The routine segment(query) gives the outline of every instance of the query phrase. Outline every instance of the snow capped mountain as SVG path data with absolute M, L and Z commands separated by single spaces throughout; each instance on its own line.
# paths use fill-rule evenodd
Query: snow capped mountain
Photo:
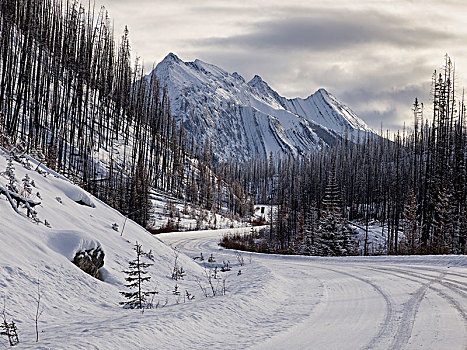
M 156 74 L 162 86 L 166 87 L 171 105 L 171 112 L 179 123 L 183 119 L 185 130 L 203 143 L 207 138 L 211 141 L 215 155 L 221 158 L 233 158 L 245 160 L 257 154 L 265 156 L 272 152 L 288 153 L 293 155 L 306 154 L 312 150 L 321 148 L 323 144 L 333 145 L 337 135 L 342 135 L 346 130 L 350 138 L 355 138 L 359 132 L 373 132 L 350 108 L 341 103 L 324 89 L 319 90 L 305 99 L 297 98 L 291 100 L 281 96 L 275 91 L 258 75 L 248 82 L 236 72 L 231 74 L 216 66 L 199 60 L 184 62 L 171 52 L 159 63 L 151 74 Z

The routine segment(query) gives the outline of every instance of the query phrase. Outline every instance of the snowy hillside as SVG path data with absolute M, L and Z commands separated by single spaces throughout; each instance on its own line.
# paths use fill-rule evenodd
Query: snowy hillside
M 203 141 L 206 136 L 212 142 L 215 153 L 218 157 L 248 159 L 257 153 L 262 156 L 278 152 L 295 154 L 307 154 L 310 150 L 321 148 L 321 143 L 330 144 L 335 143 L 336 135 L 343 135 L 346 130 L 350 138 L 355 138 L 359 132 L 373 132 L 354 112 L 322 88 L 307 98 L 288 99 L 281 96 L 257 75 L 249 83 L 237 73 L 231 74 L 216 66 L 197 60 L 193 62 L 184 62 L 171 52 L 154 70 L 162 85 L 167 87 L 172 113 L 178 120 L 182 120 L 187 131 Z
M 120 348 L 121 344 L 127 344 L 127 349 L 135 349 L 153 342 L 151 328 L 142 327 L 136 335 L 126 331 L 133 319 L 142 316 L 135 310 L 126 310 L 118 303 L 125 300 L 119 292 L 126 290 L 123 270 L 127 270 L 129 261 L 135 258 L 134 245 L 137 241 L 147 253 L 151 249 L 155 260 L 148 270 L 151 279 L 147 284 L 148 290 L 158 290 L 152 303 L 169 306 L 183 302 L 187 290 L 198 299 L 204 298 L 196 280 L 205 280 L 203 268 L 188 257 L 182 254 L 178 257 L 178 265 L 182 267 L 186 274 L 183 280 L 176 281 L 171 278 L 176 254 L 172 249 L 131 220 L 127 220 L 119 213 L 59 175 L 41 165 L 30 159 L 26 165 L 13 161 L 16 183 L 19 193 L 40 204 L 36 206 L 37 220 L 27 217 L 26 210 L 20 206 L 18 215 L 10 204 L 5 195 L 0 195 L 0 293 L 2 308 L 5 301 L 5 313 L 8 321 L 14 320 L 18 328 L 20 345 L 35 348 L 34 316 L 36 309 L 38 281 L 40 290 L 42 315 L 39 321 L 39 344 L 41 348 L 48 349 L 80 348 L 87 349 L 94 347 L 112 349 Z M 100 269 L 101 281 L 85 273 L 71 262 L 77 252 L 98 247 L 104 252 L 104 266 Z M 0 188 L 6 189 L 10 182 L 5 173 L 8 161 L 6 155 L 0 149 Z M 94 332 L 104 325 L 108 330 L 120 335 L 114 338 L 109 336 L 99 339 Z M 27 174 L 31 185 L 31 194 L 24 193 L 22 180 Z M 173 295 L 174 285 L 178 284 L 180 295 Z M 146 310 L 147 317 L 154 317 L 155 310 Z M 0 344 L 7 344 L 6 338 L 1 336 Z

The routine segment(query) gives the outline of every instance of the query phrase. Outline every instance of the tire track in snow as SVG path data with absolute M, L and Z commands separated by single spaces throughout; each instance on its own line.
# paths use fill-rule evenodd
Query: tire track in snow
M 315 267 L 324 270 L 331 271 L 338 274 L 350 277 L 371 286 L 384 300 L 386 305 L 386 312 L 383 320 L 376 334 L 371 339 L 362 349 L 366 350 L 373 349 L 382 341 L 386 339 L 389 339 L 395 328 L 395 320 L 397 316 L 394 310 L 393 304 L 389 295 L 382 290 L 378 285 L 367 279 L 350 273 L 315 265 Z M 212 239 L 199 237 L 202 239 L 184 239 L 176 242 L 177 247 L 183 247 L 184 249 L 188 249 L 193 252 L 204 248 L 205 249 L 212 243 Z M 265 257 L 270 261 L 271 256 Z
M 340 274 L 345 275 L 358 280 L 371 286 L 376 292 L 382 296 L 386 304 L 386 314 L 384 320 L 379 329 L 377 333 L 370 341 L 367 345 L 361 349 L 364 350 L 374 349 L 378 344 L 382 340 L 388 337 L 392 333 L 394 320 L 396 316 L 390 296 L 383 291 L 379 286 L 369 280 L 362 277 L 356 276 L 350 273 L 322 267 L 318 267 L 316 268 L 332 271 Z
M 447 294 L 440 289 L 430 285 L 430 289 L 435 291 L 448 302 L 451 306 L 455 308 L 463 319 L 464 321 L 464 325 L 467 331 L 467 313 L 462 305 L 460 305 L 458 301 L 451 296 Z M 460 290 L 464 288 L 452 286 L 452 284 L 448 284 L 443 282 L 441 278 L 435 282 L 458 294 L 466 298 L 467 298 L 467 295 Z M 428 279 L 425 277 L 421 277 L 417 274 L 402 270 L 398 269 L 392 269 L 386 268 L 386 270 L 393 271 L 406 274 L 413 277 L 421 279 Z M 405 277 L 403 278 L 410 279 Z
M 448 273 L 439 271 L 439 273 L 443 275 L 443 278 L 436 280 L 436 283 L 443 286 L 457 294 L 467 299 L 467 288 L 464 287 L 462 282 L 458 282 L 463 286 L 455 285 L 456 281 L 454 283 L 445 281 L 445 275 Z M 412 271 L 398 268 L 394 268 L 384 267 L 378 268 L 366 267 L 376 271 L 381 270 L 394 272 L 405 275 L 420 279 L 429 280 L 433 279 L 435 277 L 430 275 L 426 274 L 417 273 Z M 404 277 L 408 280 L 415 282 L 418 281 Z M 435 287 L 430 287 L 431 289 L 435 290 Z M 464 315 L 466 313 L 461 310 Z M 444 294 L 446 293 L 440 292 Z
M 450 279 L 447 279 L 446 276 L 449 273 L 445 271 L 432 270 L 443 274 L 443 278 L 436 282 L 441 285 L 442 285 L 460 295 L 467 298 L 467 284 L 463 282 Z M 433 277 L 433 276 L 425 273 L 421 273 L 412 271 L 402 268 L 392 268 L 391 271 L 399 271 L 413 277 L 419 278 L 423 278 L 428 279 Z M 420 277 L 425 276 L 427 277 Z
M 425 296 L 426 292 L 430 287 L 434 283 L 444 277 L 444 272 L 436 278 L 431 280 L 421 286 L 408 301 L 404 304 L 404 308 L 402 312 L 401 323 L 400 321 L 399 326 L 396 332 L 396 336 L 391 344 L 390 349 L 399 350 L 406 346 L 411 336 L 416 317 L 421 303 Z
M 405 304 L 403 314 L 404 316 L 399 327 L 401 334 L 398 333 L 398 337 L 402 338 L 400 342 L 395 339 L 391 347 L 391 349 L 399 350 L 408 343 L 411 334 L 410 333 L 408 338 L 405 330 L 409 328 L 411 333 L 415 322 L 416 313 L 421 302 L 427 290 L 430 289 L 434 291 L 446 301 L 456 310 L 464 322 L 464 326 L 467 335 L 467 313 L 462 305 L 455 299 L 440 289 L 433 286 L 433 284 L 439 284 L 456 293 L 466 297 L 464 293 L 457 287 L 444 283 L 442 280 L 447 273 L 442 271 L 438 277 L 431 276 L 431 278 L 427 277 L 422 277 L 418 274 L 409 271 L 396 268 L 392 268 L 384 267 L 380 268 L 364 266 L 360 266 L 363 268 L 374 271 L 389 274 L 399 278 L 421 284 L 420 279 L 429 281 L 421 286 L 412 298 Z M 406 316 L 410 316 L 411 323 L 407 324 Z M 467 339 L 464 339 L 464 348 L 467 348 Z M 412 307 L 412 312 L 409 311 Z
M 462 278 L 467 280 L 467 276 L 455 272 L 449 271 L 445 269 L 440 269 L 439 267 L 433 266 L 433 268 L 423 267 L 424 266 L 410 265 L 399 265 L 405 268 L 409 268 L 415 270 L 422 270 L 436 272 L 442 273 L 440 272 L 446 272 L 447 277 L 448 276 L 454 276 Z M 465 282 L 455 281 L 457 282 L 465 284 Z

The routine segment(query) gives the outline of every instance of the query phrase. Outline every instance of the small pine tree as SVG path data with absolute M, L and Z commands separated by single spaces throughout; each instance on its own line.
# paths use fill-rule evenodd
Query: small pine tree
M 16 184 L 17 182 L 15 175 L 15 171 L 14 173 L 15 168 L 13 164 L 13 157 L 10 157 L 8 161 L 6 169 L 5 174 L 9 180 L 9 182 L 7 185 L 8 190 L 12 191 L 13 192 L 18 192 L 18 189 Z
M 357 253 L 356 240 L 355 241 L 356 234 L 355 230 L 352 229 L 346 221 L 337 214 L 331 214 L 331 213 L 320 219 L 315 241 L 314 247 L 316 254 L 324 256 L 337 256 L 354 255 Z
M 143 284 L 149 281 L 151 277 L 146 276 L 148 267 L 154 265 L 142 261 L 143 257 L 154 262 L 154 258 L 151 251 L 144 253 L 141 245 L 137 241 L 133 249 L 136 251 L 136 256 L 135 260 L 129 262 L 129 270 L 122 271 L 128 276 L 124 279 L 128 282 L 125 286 L 131 290 L 136 289 L 135 291 L 123 292 L 119 292 L 128 300 L 119 303 L 125 307 L 123 308 L 134 309 L 141 309 L 145 307 L 146 298 L 148 295 L 155 294 L 155 291 L 147 291 L 143 290 Z
M 29 194 L 29 196 L 32 192 L 32 188 L 29 175 L 27 174 L 25 174 L 25 176 L 22 180 L 23 184 L 23 187 L 25 194 Z

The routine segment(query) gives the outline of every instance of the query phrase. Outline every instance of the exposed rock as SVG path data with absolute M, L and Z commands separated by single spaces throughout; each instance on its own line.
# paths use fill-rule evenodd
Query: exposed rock
M 102 279 L 99 270 L 104 264 L 104 258 L 105 254 L 99 245 L 97 248 L 94 248 L 77 252 L 73 260 L 73 263 L 78 266 L 81 270 L 98 279 Z

